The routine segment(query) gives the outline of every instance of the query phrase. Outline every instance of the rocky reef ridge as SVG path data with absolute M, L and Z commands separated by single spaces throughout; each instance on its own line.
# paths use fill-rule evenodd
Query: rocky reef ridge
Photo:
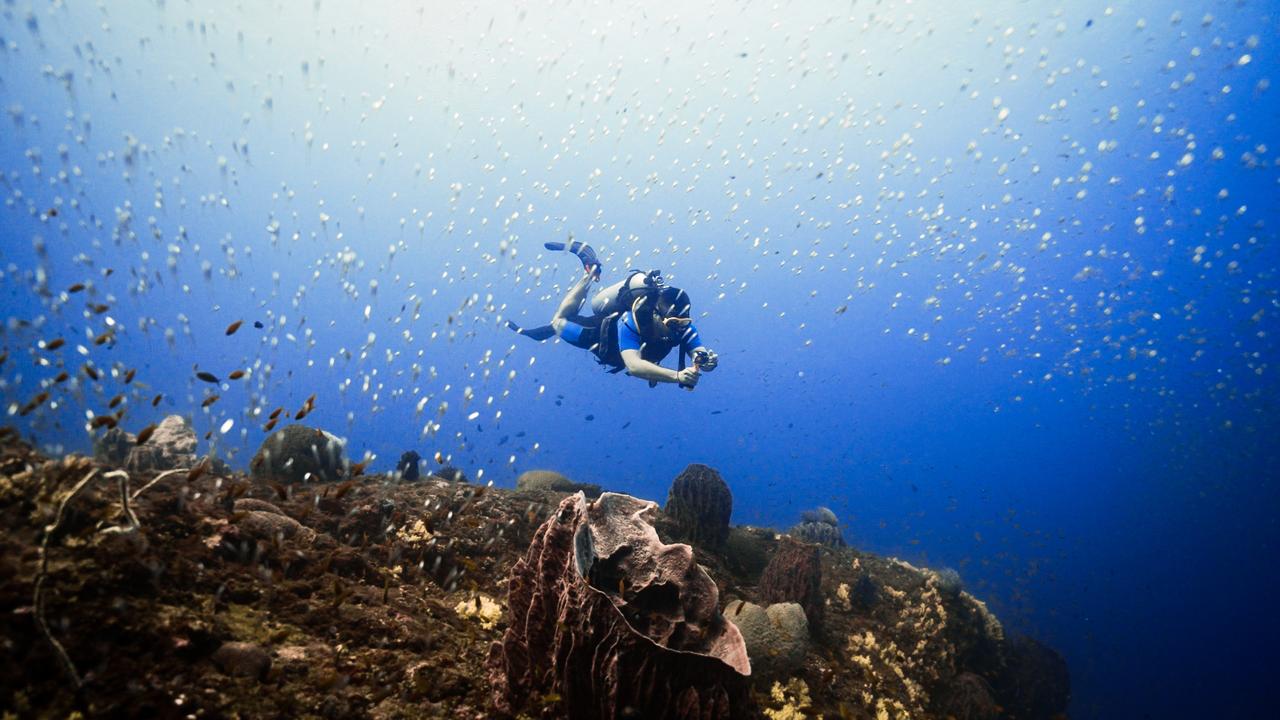
M 409 482 L 391 468 L 377 475 L 336 455 L 298 482 L 248 476 L 193 456 L 191 465 L 160 470 L 79 456 L 44 458 L 8 428 L 0 431 L 0 637 L 0 704 L 20 717 L 129 716 L 344 718 L 499 717 L 987 718 L 1061 718 L 1069 697 L 1069 676 L 1060 655 L 1031 639 L 1007 637 L 999 620 L 952 576 L 845 547 L 808 543 L 765 528 L 721 527 L 720 511 L 670 517 L 652 502 L 607 492 L 595 500 L 539 482 L 515 492 L 427 475 Z M 320 435 L 296 448 L 316 460 Z M 712 527 L 689 527 L 690 518 L 705 517 Z

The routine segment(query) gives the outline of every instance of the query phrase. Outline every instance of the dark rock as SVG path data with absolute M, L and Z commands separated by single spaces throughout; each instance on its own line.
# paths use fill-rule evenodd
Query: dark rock
M 948 639 L 954 647 L 957 666 L 986 677 L 997 678 L 1004 665 L 1005 636 L 1002 625 L 985 604 L 961 590 L 955 597 L 940 592 L 948 618 L 946 633 Z
M 555 716 L 574 718 L 652 717 L 713 719 L 751 716 L 747 679 L 750 667 L 742 635 L 719 611 L 717 586 L 695 561 L 688 545 L 663 545 L 649 521 L 656 504 L 608 492 L 592 503 L 579 494 L 564 499 L 554 513 L 539 527 L 525 556 L 513 566 L 508 586 L 508 629 L 490 651 L 489 664 L 494 703 L 502 714 L 516 714 L 534 703 L 539 714 L 549 710 L 536 704 L 540 698 L 559 695 Z
M 419 479 L 420 475 L 419 463 L 421 459 L 418 453 L 411 450 L 403 453 L 397 465 L 397 472 L 402 480 L 407 481 L 415 481 Z
M 446 465 L 432 472 L 433 476 L 450 482 L 463 483 L 469 483 L 470 481 L 463 471 L 455 467 Z
M 442 667 L 438 661 L 422 661 L 412 665 L 406 670 L 405 675 L 410 696 L 415 699 L 425 699 L 431 701 L 446 701 L 466 694 L 472 684 L 476 681 L 459 668 L 451 666 Z
M 762 575 L 760 583 L 760 598 L 769 603 L 796 602 L 803 608 L 811 629 L 815 631 L 822 627 L 824 601 L 821 594 L 821 569 L 819 547 L 803 543 L 785 537 Z
M 743 526 L 730 527 L 723 551 L 723 556 L 730 569 L 738 574 L 758 578 L 768 564 L 770 547 L 773 542 L 774 531 L 768 529 Z
M 847 546 L 837 525 L 813 521 L 797 524 L 787 531 L 789 535 L 806 542 L 819 544 L 831 548 L 839 548 Z
M 313 537 L 315 532 L 303 526 L 295 520 L 287 516 L 273 512 L 257 510 L 245 511 L 234 523 L 244 536 L 270 543 L 278 538 L 290 538 L 301 533 L 305 539 Z
M 1033 720 L 1048 719 L 1065 712 L 1070 699 L 1070 680 L 1068 667 L 1064 659 L 1054 650 L 1028 637 L 1016 637 L 1005 644 L 1005 671 L 996 679 L 996 696 L 1011 716 Z
M 169 415 L 160 422 L 147 442 L 141 445 L 137 445 L 130 450 L 126 466 L 130 473 L 155 472 L 184 467 L 194 467 L 197 463 L 196 449 L 197 445 L 196 434 L 183 417 L 178 415 Z
M 728 486 L 717 471 L 707 466 L 695 463 L 687 466 L 673 481 L 664 511 L 679 527 L 682 538 L 704 547 L 715 549 L 723 547 L 729 531 L 729 522 L 732 511 L 732 496 Z
M 569 493 L 582 492 L 589 498 L 595 499 L 601 495 L 602 490 L 599 485 L 574 482 L 562 474 L 547 470 L 532 470 L 522 473 L 517 479 L 516 490 L 524 492 L 548 491 L 562 493 Z
M 362 542 L 361 538 L 367 539 L 371 538 L 380 540 L 386 536 L 389 526 L 390 515 L 396 510 L 394 503 L 387 505 L 383 502 L 366 502 L 356 506 L 346 513 L 339 523 L 338 528 L 338 537 L 342 540 L 349 543 Z
M 271 655 L 267 650 L 255 644 L 243 642 L 226 642 L 213 653 L 212 659 L 225 674 L 236 676 L 264 679 L 271 665 Z
M 954 678 L 943 693 L 940 705 L 940 715 L 958 720 L 998 720 L 1001 716 L 1000 708 L 993 697 L 990 684 L 980 676 L 969 672 L 962 672 Z
M 861 572 L 850 591 L 850 601 L 853 609 L 864 614 L 871 611 L 879 602 L 881 596 L 879 587 L 873 578 L 866 572 Z
M 253 478 L 260 481 L 275 480 L 284 482 L 329 481 L 341 479 L 345 474 L 344 441 L 324 431 L 297 424 L 292 424 L 279 429 L 265 439 L 250 463 L 250 470 Z
M 126 464 L 130 451 L 135 445 L 136 437 L 119 427 L 113 427 L 93 442 L 93 454 L 95 462 L 105 467 L 117 468 L 122 467 Z
M 276 648 L 274 655 L 273 665 L 280 674 L 304 676 L 315 667 L 331 662 L 333 652 L 328 646 L 320 645 L 295 645 L 283 645 Z

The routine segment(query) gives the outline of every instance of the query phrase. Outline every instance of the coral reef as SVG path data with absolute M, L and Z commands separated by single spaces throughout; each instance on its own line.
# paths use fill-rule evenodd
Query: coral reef
M 397 464 L 396 471 L 400 479 L 404 481 L 415 481 L 419 479 L 420 475 L 420 471 L 419 464 L 421 459 L 419 454 L 413 450 L 409 450 L 402 454 Z
M 740 600 L 725 607 L 725 614 L 740 630 L 750 657 L 753 674 L 765 678 L 790 676 L 802 665 L 810 647 L 809 627 L 803 610 L 797 603 L 783 603 L 770 605 L 766 608 L 756 604 Z
M 742 635 L 719 613 L 717 585 L 694 561 L 688 545 L 663 545 L 649 521 L 657 504 L 607 492 L 591 503 L 581 493 L 564 499 L 550 518 L 539 528 L 525 557 L 512 567 L 508 598 L 508 630 L 490 652 L 490 675 L 496 707 L 505 712 L 518 712 L 538 696 L 559 698 L 559 714 L 573 718 L 620 717 L 731 718 L 748 712 L 747 676 L 751 671 Z
M 786 538 L 779 546 L 762 575 L 759 588 L 761 598 L 768 603 L 795 602 L 803 608 L 811 630 L 817 633 L 822 627 L 824 600 L 821 593 L 822 569 L 818 547 Z
M 702 547 L 719 550 L 723 546 L 729 531 L 729 522 L 732 511 L 732 495 L 726 483 L 717 471 L 705 465 L 695 463 L 687 466 L 673 481 L 664 511 L 676 524 L 679 529 L 680 537 Z
M 330 433 L 298 424 L 291 424 L 277 430 L 266 438 L 250 462 L 250 472 L 255 479 L 297 483 L 307 481 L 338 480 L 345 475 L 344 442 Z
M 777 625 L 801 622 L 795 605 L 769 605 L 758 582 L 767 557 L 777 559 L 801 543 L 766 529 L 735 527 L 721 552 L 662 545 L 651 526 L 676 528 L 654 505 L 618 495 L 588 504 L 585 498 L 436 481 L 404 483 L 376 474 L 354 483 L 265 484 L 210 464 L 204 473 L 138 471 L 120 475 L 86 457 L 45 458 L 5 427 L 0 430 L 0 613 L 0 706 L 17 717 L 136 716 L 377 718 L 432 717 L 460 718 L 598 716 L 616 707 L 615 717 L 752 716 L 752 697 L 766 717 L 929 719 L 984 717 L 992 700 L 1007 718 L 1054 717 L 1069 699 L 1069 677 L 1060 657 L 1032 640 L 1007 640 L 999 620 L 983 603 L 935 572 L 848 548 L 806 550 L 819 561 L 823 627 L 802 655 L 781 636 L 761 654 L 744 617 L 781 612 Z M 518 667 L 519 707 L 487 680 L 496 668 L 505 684 L 507 666 Z M 733 596 L 721 615 L 716 598 Z M 743 677 L 748 662 L 761 670 Z
M 844 547 L 846 544 L 839 528 L 839 520 L 833 511 L 825 507 L 819 507 L 813 510 L 808 510 L 801 513 L 801 522 L 788 530 L 788 534 L 806 542 L 815 543 L 832 548 Z
M 546 491 L 560 493 L 573 493 L 581 491 L 589 498 L 598 498 L 602 492 L 600 485 L 581 483 L 577 483 L 557 472 L 546 470 L 529 470 L 518 476 L 516 483 L 516 490 L 523 492 L 541 492 Z

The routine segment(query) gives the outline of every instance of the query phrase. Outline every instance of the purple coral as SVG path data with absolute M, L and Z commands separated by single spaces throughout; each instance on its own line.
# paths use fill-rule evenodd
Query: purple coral
M 725 718 L 746 716 L 751 712 L 746 680 L 751 670 L 740 631 L 720 613 L 716 584 L 695 562 L 689 545 L 664 545 L 647 519 L 656 504 L 608 492 L 592 503 L 580 493 L 562 500 L 557 511 L 538 529 L 526 555 L 513 566 L 508 587 L 508 630 L 490 650 L 489 665 L 495 705 L 504 713 L 518 713 L 537 697 L 559 696 L 561 715 L 571 718 L 620 717 Z

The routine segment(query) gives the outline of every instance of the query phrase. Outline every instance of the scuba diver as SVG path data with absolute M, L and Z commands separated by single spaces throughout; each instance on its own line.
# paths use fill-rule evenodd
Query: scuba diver
M 599 281 L 601 266 L 592 247 L 571 238 L 568 243 L 550 242 L 543 244 L 548 250 L 573 252 L 583 263 L 584 274 L 568 291 L 548 325 L 525 329 L 508 319 L 509 329 L 539 341 L 558 336 L 573 346 L 591 351 L 599 363 L 608 367 L 611 373 L 622 372 L 649 381 L 650 388 L 663 381 L 693 390 L 702 372 L 714 370 L 718 364 L 717 354 L 704 346 L 691 320 L 689 296 L 682 290 L 666 285 L 659 270 L 647 272 L 632 269 L 624 279 L 598 292 L 592 299 L 590 316 L 580 315 L 590 284 Z M 678 370 L 666 369 L 659 364 L 673 350 L 679 348 Z M 692 367 L 686 367 L 686 356 L 692 360 Z

